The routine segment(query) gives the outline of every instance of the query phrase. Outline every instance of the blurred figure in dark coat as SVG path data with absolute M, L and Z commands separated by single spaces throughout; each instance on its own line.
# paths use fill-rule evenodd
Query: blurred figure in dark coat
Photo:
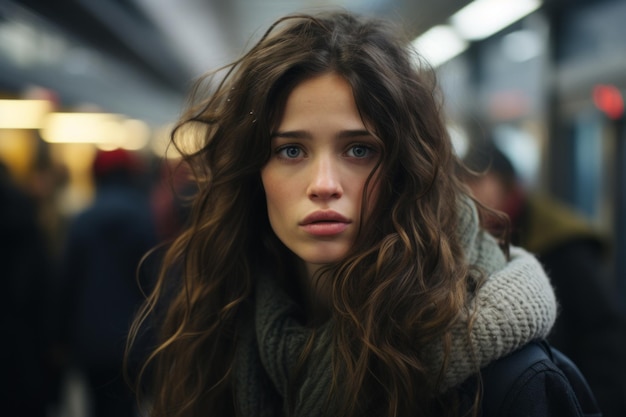
M 511 161 L 492 141 L 473 145 L 463 161 L 480 175 L 465 179 L 476 198 L 484 204 L 507 214 L 511 222 L 511 239 L 513 243 L 533 252 L 544 266 L 554 286 L 560 309 L 555 325 L 549 337 L 550 342 L 574 361 L 586 377 L 596 397 L 605 417 L 626 417 L 626 320 L 621 313 L 611 282 L 609 268 L 610 242 L 593 228 L 585 218 L 566 205 L 548 196 L 532 193 L 523 186 Z
M 50 264 L 43 231 L 38 222 L 36 203 L 15 184 L 7 168 L 0 162 L 0 254 L 2 297 L 0 304 L 0 320 L 2 332 L 2 343 L 0 343 L 0 357 L 3 363 L 0 379 L 0 415 L 27 417 L 45 417 L 47 406 L 52 396 L 52 379 L 47 316 L 49 305 L 47 295 L 51 283 Z
M 155 229 L 147 194 L 138 187 L 143 173 L 140 158 L 126 150 L 118 149 L 113 151 L 98 151 L 93 164 L 93 173 L 96 186 L 96 195 L 93 204 L 71 221 L 68 231 L 66 246 L 63 258 L 63 269 L 66 325 L 64 332 L 70 359 L 87 380 L 92 414 L 95 417 L 123 417 L 135 415 L 134 396 L 124 380 L 122 372 L 125 340 L 132 318 L 143 299 L 137 280 L 137 271 L 141 258 L 156 244 Z

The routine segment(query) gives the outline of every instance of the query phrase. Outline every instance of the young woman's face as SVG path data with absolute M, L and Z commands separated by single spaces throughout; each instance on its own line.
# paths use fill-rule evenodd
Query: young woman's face
M 270 224 L 278 238 L 306 264 L 310 274 L 320 266 L 341 259 L 351 247 L 357 234 L 360 222 L 362 194 L 366 180 L 377 164 L 380 152 L 377 142 L 364 125 L 358 113 L 351 88 L 345 79 L 332 72 L 303 81 L 289 94 L 283 116 L 278 127 L 272 136 L 272 156 L 261 172 L 262 180 L 265 191 Z M 375 175 L 370 184 L 370 201 L 376 201 L 378 187 Z

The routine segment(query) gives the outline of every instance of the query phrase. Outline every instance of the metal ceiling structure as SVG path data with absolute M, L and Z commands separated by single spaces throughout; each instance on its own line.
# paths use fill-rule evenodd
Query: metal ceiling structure
M 29 83 L 42 84 L 57 91 L 59 95 L 73 102 L 100 98 L 104 107 L 119 107 L 120 111 L 135 111 L 137 117 L 152 118 L 154 123 L 170 114 L 178 107 L 192 79 L 205 71 L 225 64 L 237 56 L 278 16 L 299 11 L 313 11 L 331 7 L 343 8 L 363 14 L 389 18 L 399 22 L 409 36 L 413 37 L 442 22 L 471 0 L 227 0 L 55 0 L 0 0 L 0 24 L 17 19 L 25 19 L 36 31 L 45 26 L 82 45 L 84 50 L 96 51 L 104 57 L 99 62 L 107 64 L 110 80 L 91 82 L 87 79 L 81 84 L 76 74 L 69 76 L 44 68 L 26 70 L 3 65 L 0 54 L 0 85 L 4 90 L 18 88 Z M 122 75 L 113 76 L 115 68 L 122 68 L 130 81 L 121 81 Z M 47 46 L 41 40 L 35 48 L 45 55 Z M 66 68 L 76 57 L 74 53 L 71 59 L 64 58 Z M 84 71 L 89 72 L 90 65 L 83 63 Z M 97 67 L 93 59 L 88 59 L 91 67 Z

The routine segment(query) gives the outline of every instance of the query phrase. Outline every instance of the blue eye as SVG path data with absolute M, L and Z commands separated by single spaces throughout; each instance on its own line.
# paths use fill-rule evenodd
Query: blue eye
M 347 152 L 348 156 L 358 158 L 365 158 L 371 155 L 372 151 L 373 150 L 369 147 L 364 145 L 354 145 Z
M 295 146 L 285 146 L 277 150 L 278 155 L 285 158 L 292 159 L 296 158 L 301 157 L 302 153 L 302 151 L 299 147 Z

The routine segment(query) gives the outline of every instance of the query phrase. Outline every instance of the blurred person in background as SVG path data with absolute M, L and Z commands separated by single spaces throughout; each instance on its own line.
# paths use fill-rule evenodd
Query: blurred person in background
M 67 224 L 67 214 L 60 209 L 59 198 L 61 191 L 69 182 L 69 174 L 67 166 L 54 160 L 51 154 L 50 145 L 38 137 L 33 159 L 32 169 L 27 178 L 28 193 L 33 196 L 38 208 L 38 218 L 45 234 L 48 252 L 53 259 L 58 259 L 60 249 L 64 240 L 64 235 Z
M 543 265 L 551 279 L 560 305 L 560 312 L 548 340 L 576 363 L 587 378 L 606 417 L 626 417 L 626 319 L 621 315 L 618 303 L 613 294 L 609 272 L 610 242 L 589 224 L 586 219 L 571 208 L 551 197 L 532 192 L 524 186 L 512 162 L 496 145 L 491 139 L 472 145 L 463 161 L 478 175 L 464 177 L 475 197 L 485 205 L 507 214 L 511 222 L 511 241 L 535 254 Z
M 0 312 L 3 340 L 0 346 L 0 356 L 4 362 L 0 376 L 0 383 L 3 388 L 0 392 L 0 416 L 41 417 L 46 416 L 48 405 L 52 398 L 53 372 L 48 330 L 49 302 L 48 296 L 52 277 L 50 265 L 51 260 L 48 254 L 43 230 L 39 223 L 36 204 L 27 192 L 16 185 L 7 167 L 0 161 L 0 259 L 2 283 L 2 300 L 0 304 Z
M 97 151 L 93 165 L 93 173 L 96 189 L 95 199 L 91 205 L 70 221 L 62 262 L 63 337 L 71 364 L 82 374 L 88 385 L 88 402 L 92 417 L 122 417 L 134 415 L 136 407 L 132 394 L 124 380 L 122 370 L 125 338 L 132 317 L 143 298 L 137 280 L 137 270 L 141 259 L 157 242 L 154 222 L 152 218 L 148 194 L 140 185 L 144 185 L 144 162 L 135 154 L 121 149 L 110 151 Z
M 196 190 L 189 167 L 179 160 L 164 158 L 158 160 L 154 169 L 154 178 L 150 196 L 159 241 L 168 242 L 175 238 L 185 227 L 188 219 L 192 197 Z

